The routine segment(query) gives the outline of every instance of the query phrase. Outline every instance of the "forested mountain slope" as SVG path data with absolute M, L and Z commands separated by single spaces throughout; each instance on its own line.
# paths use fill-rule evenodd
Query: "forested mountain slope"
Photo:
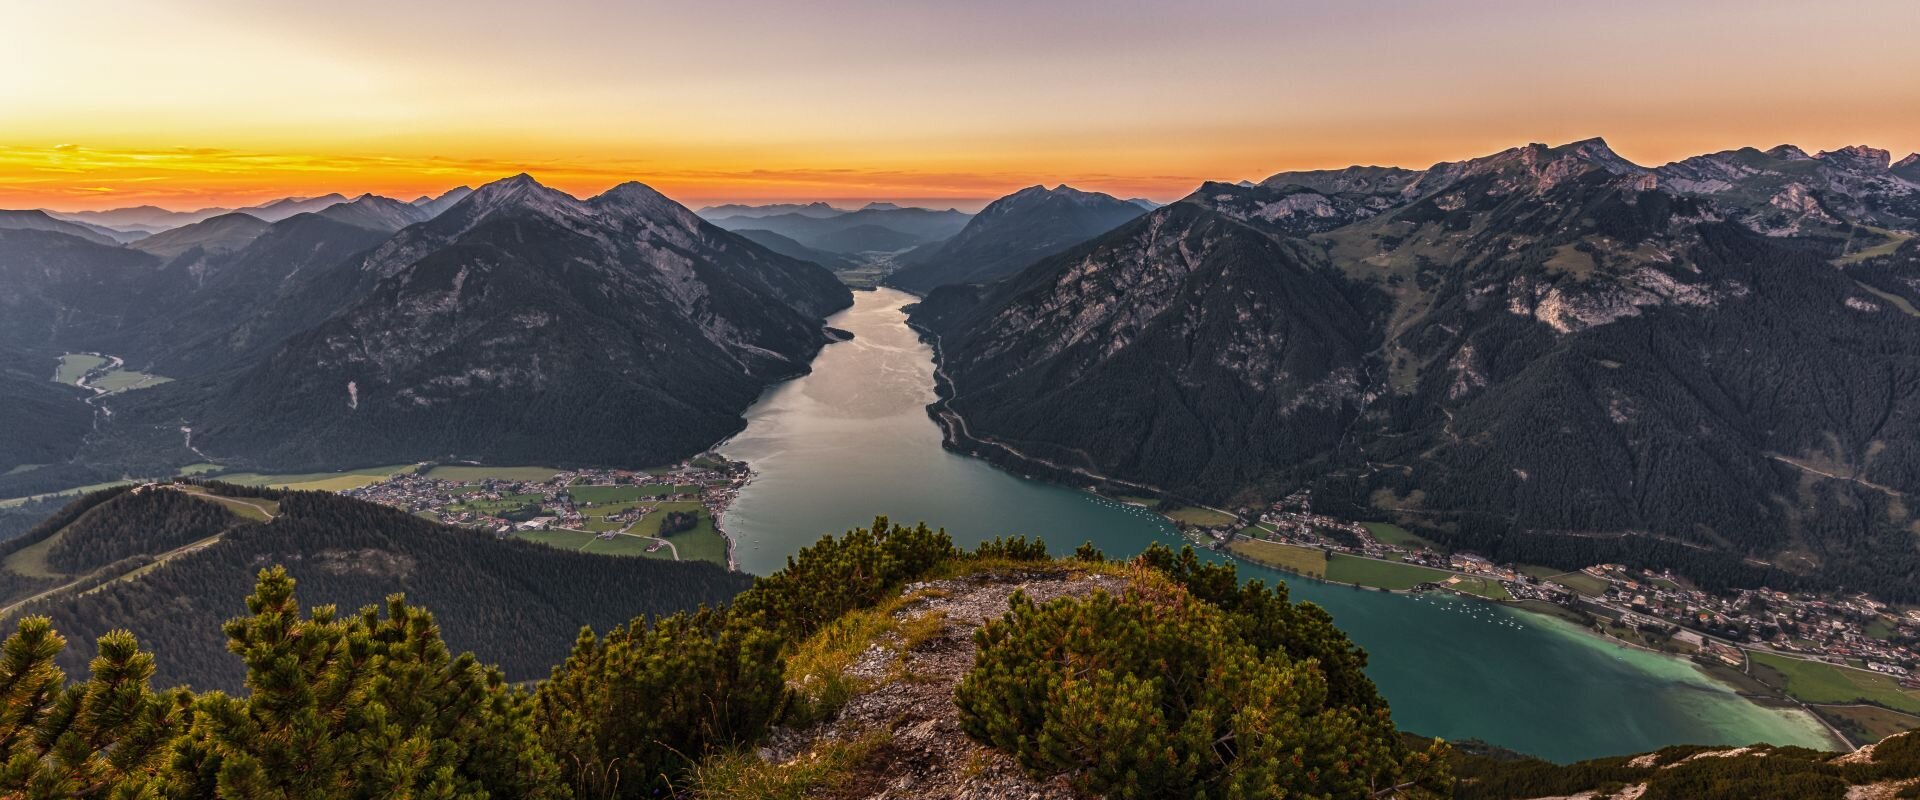
M 160 486 L 112 490 L 78 500 L 37 529 L 1 545 L 7 577 L 9 616 L 47 615 L 74 641 L 59 662 L 70 671 L 81 671 L 94 654 L 93 641 L 111 630 L 130 630 L 143 641 L 166 642 L 167 657 L 158 660 L 155 681 L 161 685 L 190 684 L 199 689 L 242 689 L 243 665 L 227 653 L 219 623 L 246 610 L 235 599 L 246 596 L 261 568 L 284 564 L 311 604 L 332 603 L 347 615 L 397 592 L 437 609 L 440 630 L 454 648 L 474 651 L 518 681 L 542 677 L 564 654 L 583 625 L 603 630 L 635 617 L 724 602 L 746 586 L 748 579 L 709 564 L 584 554 L 431 523 L 391 509 L 322 492 L 283 493 L 219 485 L 204 488 Z M 84 577 L 75 587 L 14 608 L 19 598 Z M 37 572 L 43 580 L 24 581 L 19 569 Z
M 445 455 L 526 463 L 659 464 L 703 449 L 739 428 L 739 414 L 768 383 L 801 373 L 824 339 L 822 318 L 850 303 L 850 294 L 826 269 L 773 252 L 710 224 L 643 185 L 627 184 L 584 202 L 519 177 L 414 205 L 368 195 L 350 202 L 285 204 L 278 211 L 320 207 L 270 224 L 245 214 L 227 214 L 164 233 L 137 249 L 46 230 L 0 229 L 0 350 L 43 360 L 48 375 L 63 352 L 104 352 L 174 382 L 111 398 L 96 430 L 58 442 L 72 486 L 132 475 L 171 475 L 170 468 L 216 455 L 232 464 L 284 469 L 391 463 Z M 72 431 L 49 416 L 47 435 Z M 195 430 L 197 453 L 185 446 L 187 428 Z
M 1140 206 L 1102 193 L 1081 191 L 1061 184 L 1053 189 L 1035 185 L 994 201 L 967 222 L 966 227 L 949 239 L 902 257 L 905 266 L 888 276 L 887 283 L 919 293 L 947 284 L 988 282 L 1014 273 L 1030 264 L 1106 232 L 1146 212 Z
M 506 463 L 658 464 L 699 451 L 738 429 L 742 412 L 768 383 L 800 374 L 825 339 L 821 319 L 851 302 L 850 293 L 822 267 L 782 256 L 713 226 L 644 186 L 627 184 L 584 202 L 519 177 L 483 187 L 432 221 L 408 228 L 370 252 L 352 271 L 370 289 L 221 385 L 198 406 L 183 410 L 206 453 L 279 468 L 407 461 L 444 455 Z
M 1779 585 L 1803 578 L 1912 600 L 1920 570 L 1920 525 L 1901 498 L 1920 490 L 1920 317 L 1920 274 L 1909 232 L 1859 225 L 1863 241 L 1789 235 L 1730 196 L 1669 190 L 1670 172 L 1631 165 L 1594 140 L 1553 148 L 1537 145 L 1410 174 L 1316 175 L 1245 188 L 1211 184 L 1184 201 L 982 291 L 935 291 L 913 317 L 939 338 L 952 401 L 975 437 L 1054 462 L 1217 502 L 1258 503 L 1310 485 L 1326 509 L 1396 518 L 1457 544 L 1512 558 L 1576 566 L 1609 559 L 1673 560 L 1672 549 L 1724 556 L 1695 570 Z M 1881 173 L 1854 205 L 1884 224 L 1906 195 L 1903 179 Z M 1143 233 L 1191 228 L 1206 219 L 1214 232 L 1168 245 Z M 1240 269 L 1208 269 L 1228 252 L 1244 253 Z

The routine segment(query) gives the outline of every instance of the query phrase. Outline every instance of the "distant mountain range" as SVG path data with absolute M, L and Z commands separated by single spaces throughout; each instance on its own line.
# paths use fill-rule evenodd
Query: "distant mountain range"
M 818 204 L 797 210 L 781 210 L 776 213 L 761 213 L 778 207 L 757 209 L 745 214 L 708 217 L 714 224 L 732 231 L 760 230 L 779 235 L 810 249 L 844 255 L 871 252 L 895 252 L 954 236 L 968 223 L 970 215 L 951 209 L 942 211 L 920 208 L 902 208 L 891 204 L 873 203 L 857 211 L 825 213 L 832 210 Z
M 1050 190 L 1043 186 L 1029 187 L 997 200 L 973 217 L 957 235 L 902 257 L 902 268 L 888 276 L 887 284 L 923 293 L 943 284 L 988 282 L 1010 275 L 1038 260 L 1106 232 L 1146 212 L 1140 205 L 1101 193 L 1084 192 L 1062 185 Z
M 1215 503 L 1256 504 L 1308 486 L 1321 509 L 1409 524 L 1435 538 L 1512 561 L 1576 566 L 1614 559 L 1686 568 L 1698 579 L 1780 587 L 1807 580 L 1918 600 L 1920 522 L 1905 502 L 1920 488 L 1920 198 L 1919 161 L 1861 147 L 1809 155 L 1790 147 L 1722 152 L 1656 168 L 1640 167 L 1593 139 L 1557 147 L 1535 145 L 1420 170 L 1369 167 L 1277 175 L 1258 184 L 1209 183 L 1190 196 L 993 284 L 936 289 L 912 316 L 939 343 L 947 407 L 965 418 L 961 447 L 1076 479 L 1080 469 Z
M 659 464 L 697 452 L 740 427 L 740 414 L 767 384 L 802 372 L 825 337 L 820 320 L 850 302 L 850 293 L 827 271 L 726 232 L 642 185 L 626 184 L 583 202 L 521 176 L 457 194 L 437 217 L 438 199 L 413 204 L 368 195 L 266 223 L 249 213 L 221 215 L 121 246 L 34 211 L 31 226 L 0 227 L 0 354 L 39 358 L 47 374 L 61 351 L 106 351 L 177 382 L 114 399 L 111 423 L 63 456 L 119 472 L 207 455 L 229 463 L 286 469 L 418 460 L 436 455 L 515 463 Z
M 784 203 L 761 205 L 728 204 L 703 207 L 697 213 L 701 216 L 710 220 L 716 220 L 730 217 L 747 218 L 755 218 L 791 214 L 810 217 L 823 218 L 838 216 L 852 212 L 834 207 L 824 201 L 805 204 Z
M 242 208 L 209 207 L 193 211 L 173 211 L 149 205 L 110 210 L 66 212 L 48 210 L 43 213 L 56 219 L 83 224 L 120 242 L 132 241 L 142 235 L 156 234 L 236 213 L 242 213 L 266 222 L 277 222 L 301 213 L 321 211 L 335 205 L 351 202 L 344 195 L 332 193 L 317 197 L 289 197 L 254 206 Z M 410 204 L 424 210 L 426 217 L 436 216 L 473 190 L 463 186 L 434 197 L 421 196 Z M 361 199 L 375 197 L 364 194 Z

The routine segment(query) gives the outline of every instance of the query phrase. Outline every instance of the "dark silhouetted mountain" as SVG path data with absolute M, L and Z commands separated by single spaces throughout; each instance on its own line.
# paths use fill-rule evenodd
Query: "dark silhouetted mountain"
M 53 539 L 45 560 L 56 584 L 91 576 L 88 582 L 21 608 L 21 613 L 50 615 L 71 639 L 61 665 L 83 672 L 97 637 L 110 629 L 132 630 L 142 641 L 167 642 L 167 655 L 156 663 L 155 683 L 241 691 L 242 663 L 228 654 L 220 622 L 246 611 L 240 604 L 262 565 L 285 565 L 298 582 L 304 602 L 335 605 L 347 613 L 401 592 L 413 603 L 430 604 L 448 644 L 500 664 L 511 680 L 540 679 L 563 658 L 583 625 L 602 631 L 642 614 L 651 615 L 725 602 L 748 585 L 750 578 L 706 563 L 592 555 L 432 523 L 393 509 L 322 492 L 289 493 L 216 486 L 234 497 L 223 502 L 168 488 L 108 491 L 78 500 L 38 528 L 1 545 L 7 553 Z M 216 536 L 218 541 L 173 556 L 141 574 L 129 574 L 157 556 Z M 278 513 L 269 523 L 240 517 L 257 503 Z M 21 586 L 21 578 L 6 570 L 5 587 Z
M 741 427 L 740 414 L 767 384 L 801 373 L 825 339 L 820 321 L 852 300 L 828 270 L 775 253 L 714 226 L 649 188 L 630 182 L 584 202 L 520 176 L 487 185 L 429 222 L 409 227 L 370 252 L 354 268 L 372 287 L 252 367 L 229 378 L 188 416 L 196 428 L 195 444 L 210 454 L 278 468 L 413 460 L 450 455 L 499 463 L 658 464 L 697 452 Z
M 332 193 L 322 196 L 309 198 L 291 197 L 239 210 L 269 222 L 277 222 L 301 213 L 316 212 L 337 204 L 348 202 L 347 198 L 337 193 Z
M 129 327 L 129 321 L 146 315 L 150 299 L 143 296 L 158 259 L 150 255 L 118 245 L 97 236 L 84 237 L 65 232 L 28 228 L 14 229 L 0 228 L 0 348 L 57 355 L 64 351 L 91 349 L 85 345 Z
M 841 215 L 849 212 L 834 207 L 823 201 L 805 204 L 787 203 L 760 205 L 728 204 L 704 207 L 697 212 L 702 217 L 714 221 L 732 217 L 736 218 L 749 219 L 788 214 L 817 218 L 827 218 Z
M 208 255 L 229 253 L 243 248 L 269 229 L 269 223 L 247 214 L 237 212 L 213 217 L 203 221 L 161 232 L 131 245 L 132 248 L 165 259 L 173 259 L 196 249 Z
M 0 230 L 20 230 L 43 231 L 67 235 L 97 244 L 110 245 L 122 244 L 122 240 L 101 230 L 98 226 L 57 219 L 40 210 L 0 210 Z
M 748 228 L 735 230 L 734 233 L 782 255 L 819 264 L 833 270 L 847 269 L 857 265 L 857 260 L 845 254 L 827 252 L 807 247 L 792 239 L 773 232 Z
M 422 196 L 414 200 L 411 204 L 425 210 L 428 218 L 439 215 L 472 193 L 472 188 L 463 185 L 447 191 L 436 197 Z
M 1061 185 L 1051 190 L 1043 186 L 1028 187 L 993 202 L 972 218 L 961 232 L 934 247 L 913 253 L 902 268 L 887 278 L 888 284 L 921 293 L 946 284 L 987 282 L 1009 275 L 1041 259 L 1106 232 L 1145 213 L 1138 205 L 1101 193 L 1089 193 Z
M 250 366 L 294 334 L 323 321 L 369 291 L 378 279 L 358 270 L 358 258 L 390 237 L 390 231 L 341 222 L 326 214 L 305 213 L 268 225 L 242 249 L 225 253 L 192 251 L 172 259 L 150 279 L 153 295 L 166 298 L 161 311 L 149 314 L 129 335 L 100 346 L 152 360 L 156 370 L 173 378 L 190 378 Z
M 1192 499 L 1257 504 L 1311 485 L 1317 506 L 1340 513 L 1396 519 L 1451 543 L 1509 560 L 1572 567 L 1609 560 L 1672 566 L 1705 583 L 1819 583 L 1920 600 L 1914 521 L 1901 500 L 1920 485 L 1920 246 L 1895 234 L 1874 253 L 1826 236 L 1799 237 L 1754 214 L 1743 193 L 1702 183 L 1675 188 L 1677 168 L 1642 169 L 1593 140 L 1557 147 L 1535 145 L 1359 184 L 1323 172 L 1245 188 L 1219 184 L 992 286 L 935 290 L 913 315 L 939 339 L 951 407 L 967 418 L 968 448 L 1008 460 L 996 443 L 1060 465 L 1151 484 Z M 1737 150 L 1771 170 L 1809 169 L 1829 177 L 1823 207 L 1894 223 L 1900 187 L 1884 181 L 1886 158 L 1858 150 L 1835 156 Z
M 46 465 L 67 461 L 78 450 L 81 439 L 91 427 L 92 409 L 81 401 L 85 395 L 82 390 L 50 382 L 54 359 L 0 349 L 0 408 L 7 409 L 0 417 L 0 473 L 7 473 L 26 465 Z
M 336 204 L 313 213 L 347 224 L 391 233 L 407 226 L 433 218 L 436 214 L 427 206 L 417 205 L 374 195 L 366 194 L 350 202 Z
M 823 234 L 814 239 L 814 245 L 820 250 L 846 254 L 872 252 L 893 252 L 907 249 L 927 241 L 915 235 L 898 231 L 879 224 L 861 224 Z
M 947 238 L 959 232 L 971 217 L 956 210 L 937 211 L 918 208 L 864 209 L 827 218 L 817 218 L 794 213 L 779 214 L 755 218 L 731 217 L 714 220 L 714 224 L 730 230 L 747 229 L 767 230 L 792 239 L 807 247 L 831 252 L 850 253 L 874 250 L 893 250 Z M 864 226 L 872 226 L 903 235 L 882 241 L 877 237 L 858 234 L 829 239 L 836 234 Z M 900 245 L 895 247 L 875 245 Z
M 174 211 L 150 205 L 107 210 L 67 212 L 48 210 L 47 214 L 63 220 L 88 223 L 118 230 L 132 232 L 157 233 L 201 221 L 234 211 L 227 208 L 206 208 L 195 211 Z

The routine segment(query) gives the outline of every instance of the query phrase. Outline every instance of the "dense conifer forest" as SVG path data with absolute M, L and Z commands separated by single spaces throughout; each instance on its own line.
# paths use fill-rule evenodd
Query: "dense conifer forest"
M 241 518 L 222 504 L 169 488 L 117 488 L 85 496 L 23 536 L 0 544 L 0 558 L 12 559 L 21 551 L 53 539 L 44 556 L 52 576 L 27 576 L 2 568 L 7 596 L 17 599 L 79 577 L 82 583 L 17 608 L 12 616 L 47 615 L 74 644 L 61 654 L 61 666 L 77 672 L 94 656 L 93 641 L 113 630 L 129 631 L 142 641 L 166 643 L 166 651 L 155 663 L 155 679 L 162 685 L 186 684 L 201 689 L 239 690 L 245 667 L 227 655 L 219 624 L 242 610 L 236 599 L 246 595 L 258 570 L 282 564 L 311 601 L 353 610 L 401 590 L 414 602 L 442 609 L 438 622 L 452 648 L 476 652 L 514 681 L 538 678 L 564 654 L 583 625 L 605 630 L 640 613 L 657 614 L 724 602 L 746 587 L 750 579 L 708 564 L 590 555 L 439 525 L 391 509 L 322 492 L 281 492 L 216 484 L 191 485 L 253 502 L 278 504 L 272 522 Z M 219 540 L 147 570 L 152 557 L 216 534 Z

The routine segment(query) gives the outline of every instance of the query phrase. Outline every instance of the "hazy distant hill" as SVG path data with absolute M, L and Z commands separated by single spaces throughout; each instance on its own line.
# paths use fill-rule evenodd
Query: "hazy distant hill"
M 412 204 L 424 210 L 429 218 L 439 215 L 472 193 L 472 188 L 465 186 L 460 186 L 447 191 L 436 197 L 422 196 L 413 200 Z
M 922 293 L 945 284 L 986 282 L 1010 275 L 1038 260 L 1106 232 L 1146 212 L 1138 205 L 1101 193 L 1089 193 L 1061 185 L 1053 189 L 1035 185 L 994 201 L 971 219 L 960 233 L 945 241 L 916 252 L 903 259 L 905 266 L 888 277 L 887 284 Z
M 227 253 L 243 248 L 269 229 L 270 224 L 256 217 L 238 212 L 213 217 L 203 221 L 161 232 L 131 245 L 134 249 L 167 259 L 176 258 L 196 249 L 208 255 Z
M 918 208 L 868 208 L 829 217 L 814 217 L 792 212 L 758 217 L 730 217 L 715 219 L 713 223 L 729 230 L 750 229 L 771 231 L 814 249 L 845 254 L 876 250 L 898 250 L 950 237 L 959 232 L 971 217 L 953 209 L 942 211 Z
M 808 247 L 792 239 L 770 231 L 746 228 L 732 231 L 737 234 L 782 255 L 819 264 L 833 270 L 839 270 L 855 266 L 859 263 L 855 258 L 845 254 L 829 252 Z
M 412 224 L 431 219 L 438 215 L 432 209 L 436 204 L 435 200 L 423 205 L 408 203 L 367 193 L 352 201 L 329 206 L 316 212 L 321 216 L 351 225 L 387 232 L 393 232 Z
M 789 214 L 817 218 L 829 218 L 850 212 L 836 208 L 825 202 L 816 202 L 805 204 L 786 203 L 761 205 L 728 204 L 703 207 L 696 213 L 713 222 L 728 218 L 737 218 L 748 219 Z
M 67 235 L 95 244 L 110 245 L 120 244 L 121 240 L 90 225 L 57 219 L 42 211 L 34 210 L 0 210 L 0 230 L 42 231 Z
M 936 290 L 913 317 L 939 335 L 953 399 L 972 432 L 1038 457 L 1219 502 L 1258 502 L 1310 485 L 1323 508 L 1401 520 L 1452 543 L 1516 561 L 1570 565 L 1634 559 L 1690 569 L 1696 578 L 1783 586 L 1805 577 L 1920 600 L 1916 522 L 1901 499 L 1920 485 L 1920 311 L 1920 247 L 1904 210 L 1920 188 L 1892 169 L 1883 153 L 1859 147 L 1802 161 L 1790 153 L 1710 157 L 1652 170 L 1626 162 L 1597 140 L 1556 147 L 1535 145 L 1416 172 L 1375 168 L 1282 176 L 1258 185 L 1209 184 L 1186 199 L 989 287 Z

